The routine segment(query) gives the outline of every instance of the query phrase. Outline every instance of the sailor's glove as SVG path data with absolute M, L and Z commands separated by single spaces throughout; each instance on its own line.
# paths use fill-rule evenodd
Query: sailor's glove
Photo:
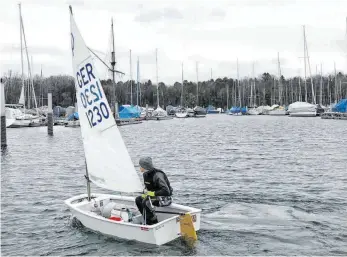
M 153 191 L 148 191 L 147 194 L 148 196 L 153 197 L 155 196 L 155 192 Z
M 153 191 L 147 191 L 146 189 L 146 193 L 145 191 L 143 195 L 142 193 L 142 197 L 144 200 L 147 196 L 154 197 L 155 196 L 155 192 Z

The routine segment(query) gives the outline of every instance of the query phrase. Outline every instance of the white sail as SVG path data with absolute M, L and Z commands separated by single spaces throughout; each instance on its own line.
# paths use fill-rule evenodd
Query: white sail
M 72 60 L 75 82 L 77 103 L 85 154 L 89 177 L 92 182 L 98 186 L 107 189 L 120 192 L 137 192 L 142 191 L 141 183 L 114 119 L 112 115 L 111 110 L 100 82 L 98 74 L 89 51 L 77 27 L 72 14 L 70 14 Z
M 23 84 L 21 91 L 20 97 L 18 103 L 21 104 L 25 105 L 24 92 L 24 86 Z

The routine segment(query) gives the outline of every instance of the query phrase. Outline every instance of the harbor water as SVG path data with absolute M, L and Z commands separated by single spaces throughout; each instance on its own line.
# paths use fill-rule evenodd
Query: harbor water
M 199 119 L 176 119 L 161 121 L 149 121 L 119 128 L 137 170 L 139 158 L 146 155 L 152 156 L 154 165 L 166 172 L 174 189 L 174 202 L 202 209 L 201 229 L 198 233 L 198 242 L 194 248 L 189 248 L 179 239 L 162 246 L 156 246 L 107 236 L 90 231 L 78 224 L 62 201 L 72 196 L 86 192 L 84 152 L 79 128 L 54 127 L 54 136 L 47 136 L 47 127 L 7 129 L 8 149 L 1 155 L 1 255 L 201 255 L 347 255 L 347 156 L 346 152 L 347 138 L 346 122 L 339 120 L 325 120 L 318 118 L 305 118 L 258 116 L 239 117 L 218 114 Z M 93 185 L 92 192 L 109 192 Z

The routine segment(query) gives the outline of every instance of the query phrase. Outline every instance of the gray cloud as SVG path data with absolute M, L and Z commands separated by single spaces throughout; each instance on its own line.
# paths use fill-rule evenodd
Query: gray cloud
M 210 14 L 212 17 L 223 18 L 226 16 L 226 12 L 224 10 L 220 9 L 213 9 Z
M 66 55 L 68 53 L 67 52 L 61 49 L 56 47 L 46 46 L 28 46 L 28 51 L 29 55 L 38 55 L 42 54 L 58 56 Z M 19 45 L 3 44 L 1 47 L 1 51 L 6 52 L 11 52 L 13 53 L 18 52 L 19 55 L 20 51 L 20 47 Z
M 195 61 L 199 61 L 199 79 L 210 79 L 210 68 L 213 68 L 213 78 L 228 76 L 236 77 L 236 57 L 239 61 L 240 77 L 252 75 L 252 60 L 256 61 L 255 69 L 256 75 L 266 71 L 277 75 L 277 52 L 279 52 L 283 76 L 303 74 L 303 60 L 298 58 L 303 56 L 303 40 L 302 25 L 306 24 L 307 39 L 312 71 L 316 69 L 314 65 L 323 63 L 323 72 L 331 72 L 335 60 L 337 69 L 346 67 L 346 58 L 347 44 L 344 38 L 345 30 L 345 12 L 347 1 L 335 0 L 321 0 L 317 2 L 313 12 L 310 0 L 295 1 L 291 0 L 219 0 L 215 2 L 209 0 L 195 1 L 159 1 L 149 0 L 145 2 L 138 0 L 21 0 L 25 25 L 28 32 L 29 55 L 33 55 L 36 72 L 42 64 L 45 75 L 63 72 L 70 74 L 72 71 L 68 37 L 69 32 L 67 7 L 70 3 L 76 10 L 76 18 L 88 45 L 95 49 L 101 50 L 100 57 L 104 60 L 106 49 L 104 49 L 109 33 L 109 21 L 112 15 L 115 19 L 116 47 L 117 68 L 129 74 L 129 48 L 132 48 L 133 78 L 135 78 L 137 56 L 140 56 L 140 80 L 147 79 L 155 80 L 155 47 L 159 48 L 158 57 L 159 80 L 169 84 L 180 79 L 181 60 L 184 62 L 184 79 L 196 80 Z M 18 5 L 11 0 L 1 0 L 0 22 L 6 32 L 6 37 L 0 37 L 0 70 L 20 70 L 20 49 L 13 45 L 19 45 L 18 20 Z M 95 58 L 101 76 L 104 72 L 104 66 Z M 127 74 L 123 78 L 129 78 Z
M 200 63 L 205 63 L 209 61 L 210 61 L 210 60 L 200 55 L 194 54 L 195 55 L 190 55 L 188 56 L 188 60 Z
M 152 10 L 145 12 L 143 12 L 135 16 L 134 20 L 138 22 L 153 22 L 157 21 L 161 19 L 169 20 L 178 19 L 183 19 L 183 16 L 181 12 L 174 8 L 166 8 L 162 9 Z
M 241 1 L 228 1 L 228 4 L 231 6 L 240 6 L 259 7 L 270 6 L 274 7 L 285 6 L 296 4 L 296 1 L 290 0 L 245 0 Z M 302 2 L 305 2 L 305 0 L 302 0 Z
M 81 0 L 67 0 L 66 3 L 67 4 L 73 6 L 83 7 L 85 5 L 85 1 Z

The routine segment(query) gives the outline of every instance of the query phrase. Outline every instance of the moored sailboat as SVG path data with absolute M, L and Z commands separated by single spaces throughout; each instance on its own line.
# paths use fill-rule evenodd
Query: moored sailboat
M 33 80 L 31 79 L 32 73 L 30 65 L 26 43 L 26 39 L 24 30 L 24 26 L 21 11 L 21 4 L 19 4 L 20 35 L 21 60 L 21 71 L 22 85 L 20 98 L 17 106 L 13 105 L 7 108 L 7 117 L 14 120 L 9 127 L 11 128 L 28 127 L 41 126 L 42 122 L 41 123 L 42 118 L 39 116 L 36 99 L 35 92 L 33 84 Z M 25 85 L 24 72 L 23 44 L 23 39 L 25 48 L 28 66 L 28 73 L 29 77 L 27 85 Z M 30 110 L 32 102 L 31 100 L 34 100 L 35 109 L 34 114 L 30 113 L 26 108 L 27 103 Z M 23 106 L 23 109 L 18 108 L 18 106 Z M 27 102 L 26 100 L 26 96 L 28 96 Z
M 183 90 L 184 86 L 183 73 L 183 62 L 182 65 L 182 81 L 181 94 L 180 105 L 181 107 L 176 109 L 175 112 L 175 116 L 178 118 L 186 118 L 190 117 L 188 115 L 188 111 L 187 109 L 183 107 Z

